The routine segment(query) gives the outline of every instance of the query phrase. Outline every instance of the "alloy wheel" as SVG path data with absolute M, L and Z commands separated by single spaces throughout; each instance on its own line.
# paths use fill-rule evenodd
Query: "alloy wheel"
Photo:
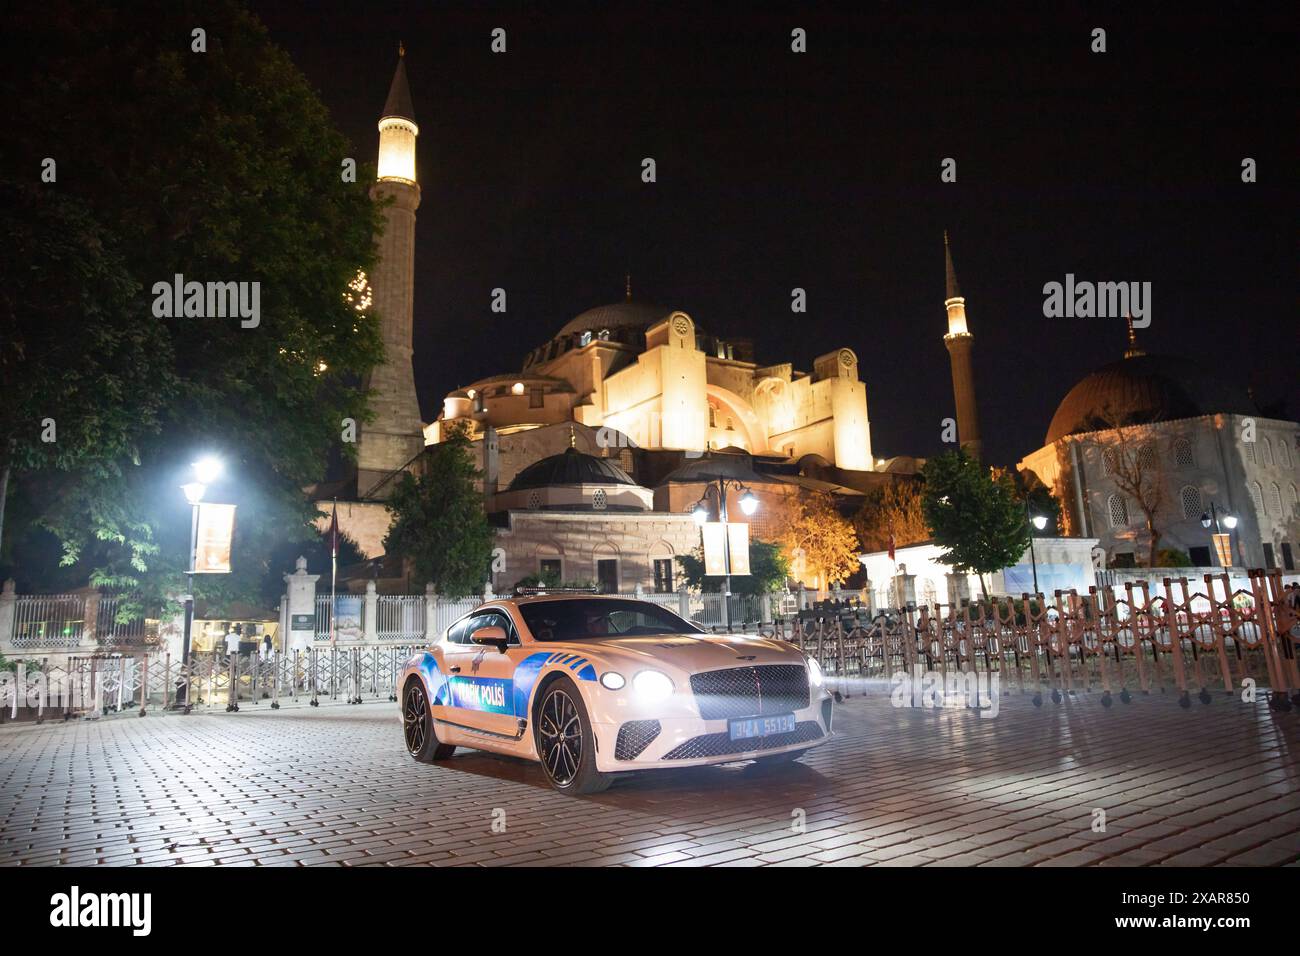
M 408 689 L 403 710 L 404 737 L 409 752 L 413 755 L 419 755 L 424 749 L 427 731 L 427 699 L 421 686 L 417 682 Z
M 582 760 L 583 732 L 577 707 L 568 693 L 562 689 L 554 689 L 546 697 L 540 710 L 539 733 L 541 740 L 541 759 L 548 775 L 557 786 L 564 787 L 573 782 Z

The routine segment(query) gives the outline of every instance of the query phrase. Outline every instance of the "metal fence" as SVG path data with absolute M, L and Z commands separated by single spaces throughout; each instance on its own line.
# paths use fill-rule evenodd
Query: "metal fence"
M 837 609 L 802 612 L 789 622 L 774 625 L 772 635 L 793 642 L 818 661 L 843 695 L 851 692 L 863 678 L 888 678 L 920 668 L 947 678 L 950 672 L 998 674 L 1003 688 L 1033 692 L 1038 705 L 1046 692 L 1055 703 L 1074 691 L 1101 689 L 1101 704 L 1111 706 L 1114 692 L 1126 704 L 1134 692 L 1173 687 L 1183 706 L 1190 706 L 1193 690 L 1207 704 L 1215 693 L 1236 694 L 1246 687 L 1271 688 L 1273 706 L 1286 710 L 1300 700 L 1300 671 L 1297 667 L 1296 643 L 1300 638 L 1300 618 L 1285 597 L 1280 572 L 1251 571 L 1247 588 L 1233 590 L 1228 575 L 1204 575 L 1204 588 L 1185 579 L 1162 581 L 1158 596 L 1148 582 L 1129 582 L 1119 598 L 1112 589 L 1091 587 L 1087 594 L 1057 591 L 1050 597 L 999 598 L 987 604 L 910 608 L 871 616 Z
M 13 600 L 10 645 L 15 649 L 45 649 L 57 651 L 75 648 L 88 641 L 100 647 L 153 645 L 157 643 L 159 626 L 158 617 L 141 614 L 118 620 L 127 603 L 135 600 L 132 596 L 120 593 L 91 591 L 71 594 L 18 596 Z
M 282 702 L 344 701 L 354 703 L 395 700 L 398 678 L 407 658 L 423 649 L 423 644 L 391 644 L 317 647 L 284 655 L 228 654 L 218 651 L 195 653 L 187 666 L 178 665 L 167 653 L 99 654 L 68 657 L 64 666 L 23 666 L 17 671 L 0 674 L 0 719 L 32 718 L 38 720 L 102 715 L 119 711 L 145 714 L 152 710 L 186 706 L 192 711 L 239 710 L 244 706 L 279 708 Z
M 71 648 L 81 643 L 85 625 L 85 596 L 78 594 L 30 596 L 19 597 L 15 603 L 12 645 L 16 648 Z

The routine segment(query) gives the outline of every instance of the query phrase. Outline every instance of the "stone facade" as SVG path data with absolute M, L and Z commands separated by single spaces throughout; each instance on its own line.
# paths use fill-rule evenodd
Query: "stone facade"
M 794 458 L 815 454 L 844 469 L 870 471 L 873 467 L 865 385 L 858 379 L 858 358 L 846 347 L 816 358 L 812 374 L 795 371 L 789 363 L 762 367 L 748 358 L 748 346 L 703 334 L 687 313 L 630 301 L 591 310 L 568 323 L 552 341 L 529 354 L 522 372 L 485 378 L 447 395 L 442 416 L 425 431 L 427 442 L 440 441 L 449 422 L 469 422 L 476 437 L 489 425 L 502 433 L 567 422 L 608 429 L 641 448 L 695 451 L 731 447 Z
M 1184 551 L 1199 565 L 1215 564 L 1209 531 L 1199 521 L 1213 503 L 1219 515 L 1232 514 L 1239 522 L 1231 537 L 1236 566 L 1296 568 L 1300 552 L 1300 423 L 1232 414 L 1213 414 L 1131 427 L 1132 433 L 1151 446 L 1163 491 L 1157 526 L 1161 533 L 1160 547 Z M 1149 540 L 1140 507 L 1118 488 L 1106 461 L 1107 431 L 1066 435 L 1026 456 L 1017 467 L 1036 475 L 1060 501 L 1066 526 L 1072 533 L 1097 537 L 1111 562 L 1144 564 Z
M 654 561 L 668 559 L 690 552 L 699 544 L 700 533 L 690 516 L 649 512 L 608 514 L 602 515 L 589 512 L 538 512 L 508 511 L 506 526 L 497 533 L 497 546 L 504 550 L 504 567 L 492 576 L 492 585 L 498 592 L 512 587 L 522 578 L 541 573 L 544 561 L 560 561 L 560 579 L 567 582 L 598 582 L 599 576 L 598 561 L 616 561 L 618 591 L 633 591 L 638 584 L 651 591 L 655 584 Z M 674 588 L 680 574 L 673 566 Z

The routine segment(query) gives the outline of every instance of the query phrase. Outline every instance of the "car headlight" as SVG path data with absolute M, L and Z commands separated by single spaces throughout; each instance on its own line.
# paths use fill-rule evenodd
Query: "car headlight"
M 819 663 L 813 657 L 805 657 L 811 686 L 819 687 L 823 685 L 824 679 L 823 671 Z
M 626 682 L 625 678 L 619 673 L 612 671 L 608 671 L 601 675 L 600 682 L 605 688 L 612 690 L 617 690 L 621 689 L 625 686 Z
M 633 680 L 633 687 L 640 698 L 648 702 L 653 702 L 665 699 L 673 694 L 674 686 L 671 680 L 663 673 L 653 670 L 645 670 L 636 675 Z

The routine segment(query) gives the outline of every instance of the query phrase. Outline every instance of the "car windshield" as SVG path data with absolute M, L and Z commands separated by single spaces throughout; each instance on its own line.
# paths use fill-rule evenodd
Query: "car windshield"
M 533 637 L 540 642 L 566 641 L 617 637 L 690 633 L 703 633 L 703 629 L 656 604 L 635 600 L 604 598 L 583 598 L 520 604 L 519 609 Z

